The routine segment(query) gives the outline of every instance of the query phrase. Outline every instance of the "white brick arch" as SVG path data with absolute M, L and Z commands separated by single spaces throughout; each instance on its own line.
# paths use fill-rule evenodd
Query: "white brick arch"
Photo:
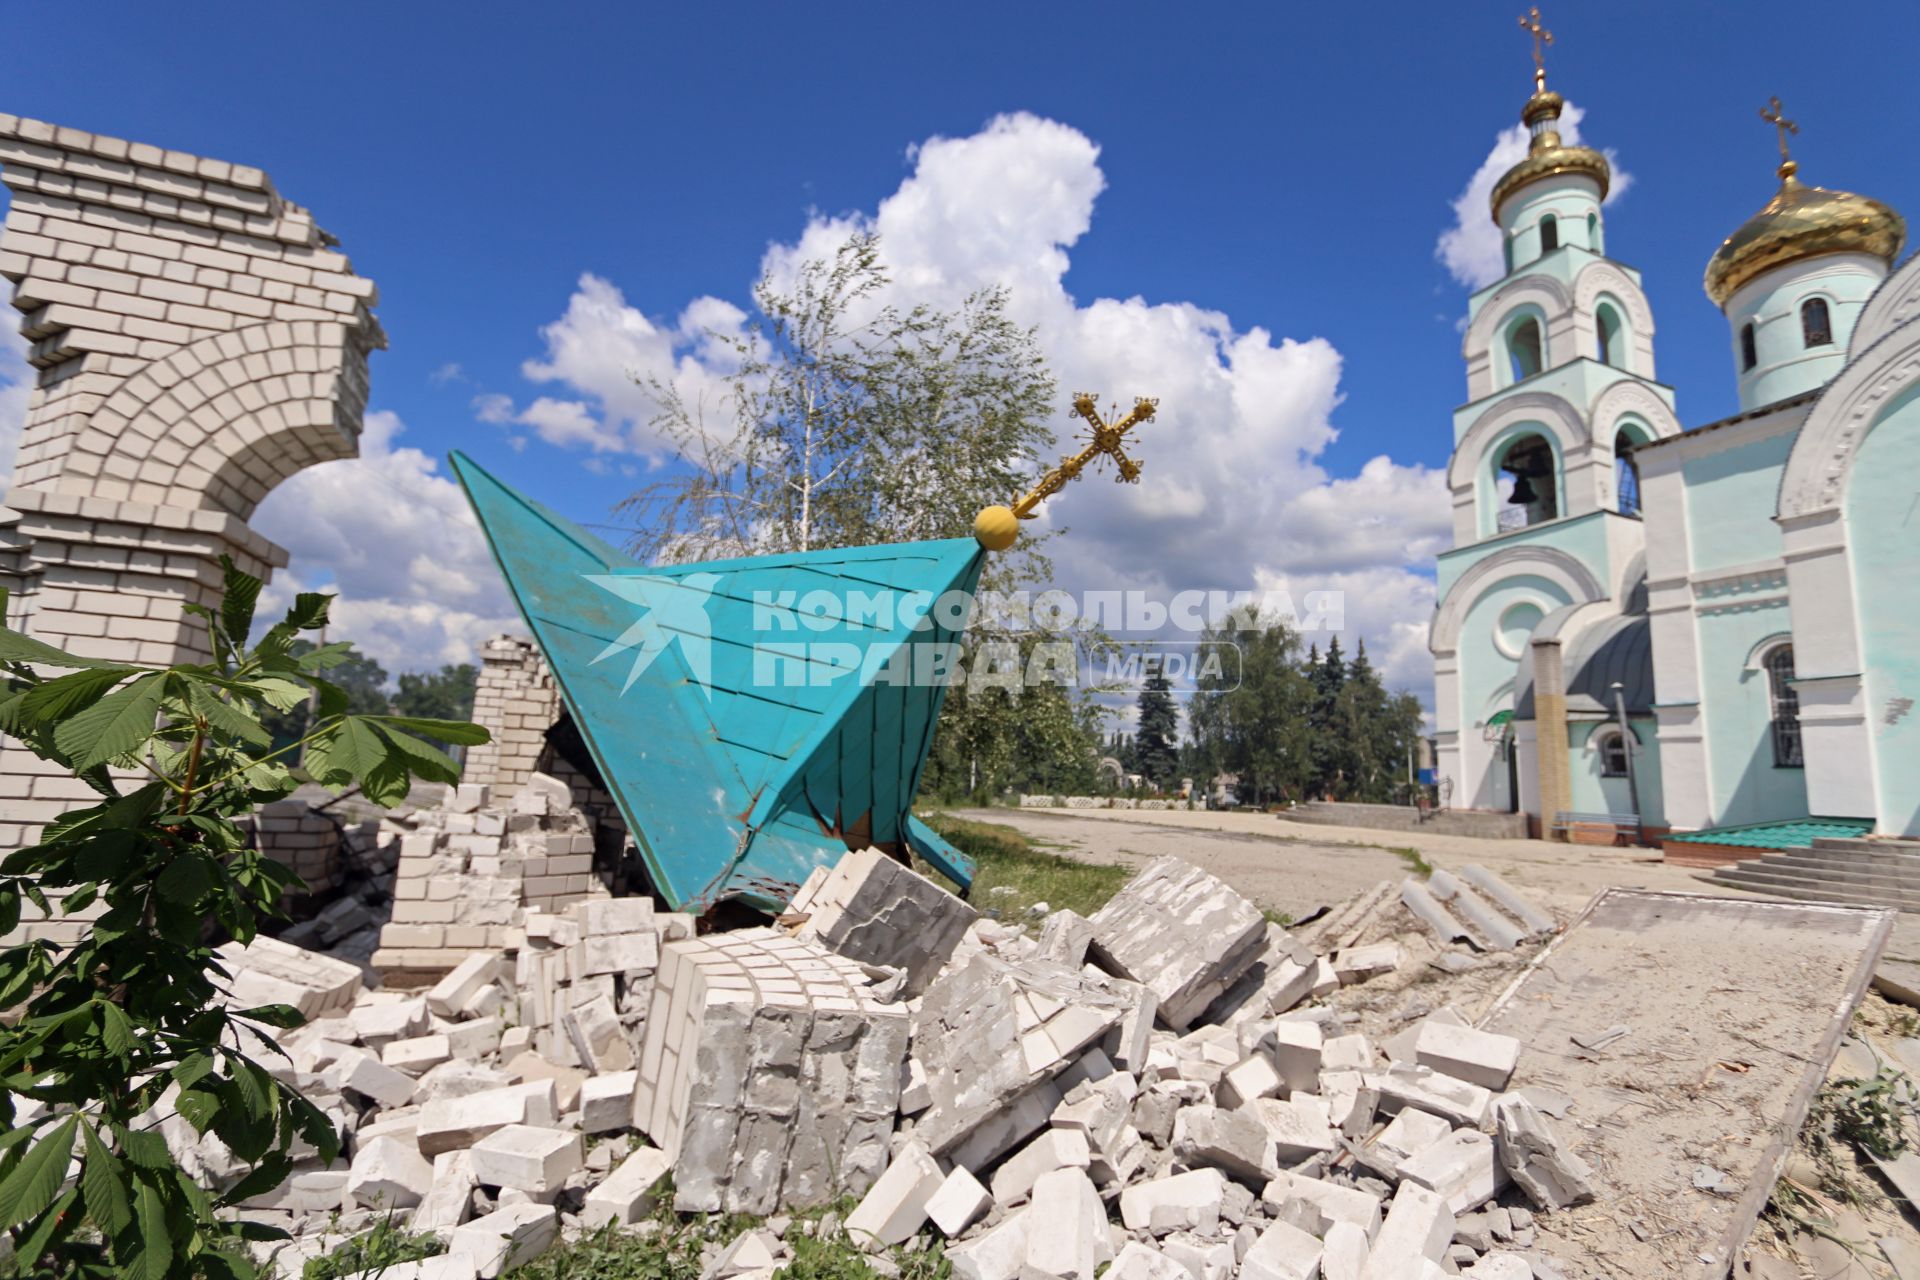
M 1920 325 L 1910 325 L 1854 358 L 1821 394 L 1798 433 L 1782 475 L 1777 510 L 1782 522 L 1838 510 L 1862 440 L 1895 400 L 1920 384 Z
M 1916 254 L 1885 279 L 1870 297 L 1859 315 L 1849 342 L 1849 360 L 1854 359 L 1904 325 L 1920 317 L 1920 257 Z
M 1610 451 L 1617 428 L 1617 424 L 1622 417 L 1638 417 L 1661 439 L 1680 434 L 1683 429 L 1671 407 L 1645 384 L 1635 380 L 1624 379 L 1607 386 L 1593 401 L 1589 414 L 1594 439 Z
M 347 324 L 312 321 L 260 323 L 202 339 L 159 360 L 126 381 L 92 416 L 70 452 L 56 487 L 66 491 L 168 507 L 220 510 L 245 520 L 273 487 L 305 467 L 354 456 L 368 387 L 364 351 Z
M 1652 312 L 1639 286 L 1626 271 L 1612 262 L 1600 260 L 1589 264 L 1581 270 L 1574 283 L 1573 305 L 1582 315 L 1591 316 L 1603 294 L 1609 295 L 1620 302 L 1627 310 L 1627 319 L 1636 337 L 1651 337 L 1654 331 Z

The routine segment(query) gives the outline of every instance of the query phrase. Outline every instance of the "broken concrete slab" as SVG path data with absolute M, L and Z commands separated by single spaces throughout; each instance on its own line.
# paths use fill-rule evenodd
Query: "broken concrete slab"
M 1261 951 L 1243 974 L 1207 1007 L 1198 1020 L 1199 1024 L 1235 1026 L 1289 1011 L 1312 994 L 1318 978 L 1316 954 L 1278 925 L 1268 923 Z
M 908 1044 L 909 1022 L 906 1006 L 882 1003 L 871 990 L 869 977 L 856 962 L 770 928 L 754 928 L 675 941 L 664 947 L 648 1014 L 635 1095 L 634 1124 L 675 1160 L 675 1206 L 683 1211 L 772 1213 L 783 1207 L 818 1204 L 844 1193 L 865 1193 L 885 1165 Z
M 1514 1037 L 1528 1046 L 1527 1083 L 1567 1094 L 1580 1127 L 1572 1149 L 1594 1168 L 1597 1202 L 1574 1215 L 1544 1214 L 1535 1223 L 1542 1245 L 1575 1262 L 1601 1254 L 1609 1267 L 1624 1274 L 1659 1274 L 1675 1258 L 1690 1259 L 1687 1275 L 1725 1275 L 1751 1231 L 1852 1017 L 1893 924 L 1892 912 L 1834 905 L 1615 889 L 1598 894 L 1576 921 L 1541 953 L 1480 1023 L 1481 1029 Z M 1653 1127 L 1623 1102 L 1617 1081 L 1632 1077 L 1636 1096 L 1702 1095 L 1702 1104 L 1663 1111 Z M 1737 1195 L 1704 1195 L 1691 1188 L 1691 1173 L 1706 1150 Z M 1659 1203 L 1667 1231 L 1643 1242 L 1630 1228 L 1628 1205 Z M 1632 1025 L 1633 1033 L 1598 1056 L 1579 1051 L 1572 1038 L 1616 1024 Z M 1746 1070 L 1726 1071 L 1722 1061 L 1739 1062 Z M 1577 1235 L 1561 1218 L 1579 1218 Z
M 1144 984 L 1157 997 L 1159 1017 L 1174 1029 L 1186 1029 L 1255 962 L 1265 943 L 1267 923 L 1258 908 L 1216 877 L 1175 857 L 1160 857 L 1149 863 L 1093 916 L 1093 959 L 1112 973 Z
M 1275 1170 L 1272 1140 L 1260 1116 L 1247 1111 L 1227 1110 L 1209 1105 L 1188 1106 L 1176 1113 L 1171 1146 L 1178 1157 L 1191 1165 L 1207 1165 L 1255 1185 L 1263 1185 Z
M 978 913 L 965 902 L 876 848 L 844 855 L 829 871 L 816 870 L 789 903 L 788 913 L 807 916 L 798 935 L 860 963 L 898 968 L 907 974 L 907 994 L 918 995 L 947 962 Z
M 427 1102 L 420 1110 L 417 1131 L 420 1152 L 428 1158 L 449 1151 L 469 1148 L 491 1133 L 511 1125 L 553 1125 L 560 1113 L 552 1081 L 537 1081 Z
M 945 1251 L 954 1275 L 961 1280 L 1013 1280 L 1020 1275 L 1026 1257 L 1029 1224 L 1033 1210 L 1028 1208 L 1011 1215 L 990 1230 Z
M 936 1155 L 954 1151 L 978 1129 L 996 1122 L 1011 1102 L 1065 1070 L 1082 1051 L 1138 1018 L 1144 991 L 1138 984 L 1094 975 L 1037 959 L 1011 963 L 982 952 L 946 969 L 928 989 L 913 1020 L 913 1055 L 925 1071 L 930 1105 L 916 1120 L 916 1134 Z M 1145 1055 L 1137 1042 L 1125 1050 Z
M 1496 1100 L 1494 1109 L 1498 1130 L 1499 1159 L 1504 1169 L 1539 1208 L 1560 1209 L 1588 1202 L 1594 1198 L 1593 1171 L 1588 1164 L 1560 1141 L 1549 1121 L 1519 1094 L 1505 1094 Z
M 309 1021 L 348 1011 L 363 988 L 362 974 L 358 967 L 260 934 L 247 944 L 228 943 L 214 949 L 219 963 L 229 975 L 223 986 L 225 1002 L 236 1009 L 273 1004 L 288 1004 Z

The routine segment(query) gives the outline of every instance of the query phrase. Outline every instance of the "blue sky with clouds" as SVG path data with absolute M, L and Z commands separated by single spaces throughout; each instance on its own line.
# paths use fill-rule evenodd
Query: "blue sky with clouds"
M 80 33 L 72 10 L 8 0 L 0 9 L 0 109 L 261 167 L 378 283 L 391 349 L 377 356 L 364 458 L 300 475 L 263 505 L 257 523 L 295 553 L 288 581 L 341 589 L 343 626 L 393 667 L 453 661 L 512 617 L 440 459 L 457 446 L 577 519 L 597 521 L 662 459 L 629 368 L 698 381 L 715 375 L 692 335 L 737 324 L 753 280 L 865 223 L 880 228 L 903 297 L 940 302 L 1003 281 L 1046 345 L 1066 391 L 1161 395 L 1164 411 L 1140 445 L 1147 482 L 1123 494 L 1071 489 L 1053 514 L 1074 529 L 1057 560 L 1069 587 L 1347 589 L 1348 619 L 1396 678 L 1426 694 L 1431 555 L 1446 544 L 1447 413 L 1465 394 L 1456 327 L 1473 275 L 1497 254 L 1482 194 L 1531 82 L 1513 3 L 1311 5 L 1017 4 L 463 5 L 441 4 L 90 6 Z M 1619 3 L 1551 9 L 1550 82 L 1581 109 L 1580 132 L 1632 177 L 1608 209 L 1610 251 L 1643 271 L 1656 318 L 1659 368 L 1692 425 L 1734 409 L 1726 332 L 1698 284 L 1713 246 L 1772 192 L 1773 138 L 1755 110 L 1775 92 L 1802 123 L 1802 178 L 1871 193 L 1920 218 L 1912 70 L 1920 6 L 1867 3 L 1824 18 L 1804 4 Z M 0 439 L 25 407 L 17 348 L 0 349 Z

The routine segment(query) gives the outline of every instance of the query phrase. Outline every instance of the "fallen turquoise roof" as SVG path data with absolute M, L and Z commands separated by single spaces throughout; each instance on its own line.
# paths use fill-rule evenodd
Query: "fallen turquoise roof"
M 1876 825 L 1873 819 L 1809 817 L 1703 830 L 1662 837 L 1665 842 L 1697 843 L 1766 849 L 1811 848 L 1815 839 L 1834 838 L 1858 838 L 1871 832 Z
M 900 854 L 912 850 L 962 887 L 971 885 L 973 864 L 910 814 L 944 695 L 944 682 L 925 678 L 964 630 L 967 614 L 923 607 L 948 592 L 973 593 L 985 553 L 972 537 L 664 566 L 645 566 L 499 481 L 458 451 L 450 458 L 516 602 L 552 670 L 567 708 L 661 895 L 676 910 L 706 911 L 727 898 L 778 911 L 815 867 L 829 867 L 849 850 L 875 846 Z

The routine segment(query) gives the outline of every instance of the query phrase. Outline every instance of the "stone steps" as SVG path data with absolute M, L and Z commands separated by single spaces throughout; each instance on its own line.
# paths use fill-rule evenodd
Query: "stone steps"
M 1775 896 L 1808 900 L 1890 907 L 1904 911 L 1920 912 L 1920 880 L 1897 886 L 1827 878 L 1814 873 L 1797 873 L 1769 865 L 1771 859 L 1757 859 L 1720 868 L 1697 877 L 1702 880 Z

